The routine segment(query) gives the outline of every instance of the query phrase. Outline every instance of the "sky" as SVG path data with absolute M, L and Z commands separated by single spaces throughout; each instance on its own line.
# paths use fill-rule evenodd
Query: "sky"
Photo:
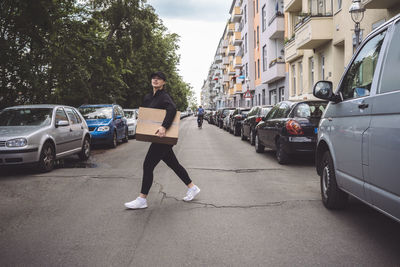
M 181 56 L 180 60 L 179 73 L 183 78 L 183 80 L 191 85 L 196 93 L 197 100 L 200 102 L 200 92 L 204 81 L 207 77 L 210 65 L 212 64 L 219 41 L 222 36 L 226 23 L 229 18 L 229 10 L 233 0 L 148 0 L 147 2 L 154 7 L 156 12 L 171 33 L 177 33 L 180 37 L 178 54 Z

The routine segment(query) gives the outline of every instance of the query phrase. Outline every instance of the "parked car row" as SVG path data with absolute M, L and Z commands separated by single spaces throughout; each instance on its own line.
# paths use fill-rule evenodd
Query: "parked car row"
M 40 171 L 45 172 L 51 171 L 54 167 L 56 160 L 71 155 L 77 154 L 82 161 L 87 160 L 90 156 L 92 144 L 106 144 L 113 148 L 117 147 L 118 141 L 127 142 L 130 136 L 134 136 L 136 132 L 137 110 L 123 110 L 119 105 L 111 104 L 103 105 L 83 105 L 78 108 L 62 105 L 24 105 L 5 108 L 0 113 L 0 166 L 26 164 L 34 164 Z

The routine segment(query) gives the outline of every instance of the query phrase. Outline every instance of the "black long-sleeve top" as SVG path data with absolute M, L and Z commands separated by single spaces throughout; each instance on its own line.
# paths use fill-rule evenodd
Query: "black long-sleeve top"
M 160 109 L 165 109 L 166 111 L 166 115 L 163 121 L 162 126 L 167 129 L 170 127 L 173 121 L 176 114 L 176 106 L 169 94 L 163 89 L 161 90 L 157 90 L 155 94 L 151 93 L 147 94 L 144 98 L 143 105 L 144 107 Z

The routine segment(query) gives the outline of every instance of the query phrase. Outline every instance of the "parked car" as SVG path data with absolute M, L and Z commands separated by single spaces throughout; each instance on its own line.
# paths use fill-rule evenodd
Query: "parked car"
M 241 133 L 241 139 L 244 140 L 250 140 L 250 144 L 253 145 L 255 144 L 255 127 L 268 112 L 272 109 L 272 105 L 267 105 L 263 106 L 256 106 L 252 107 L 244 120 L 242 124 Z
M 215 117 L 216 111 L 211 111 L 208 117 L 208 123 L 211 124 L 215 124 Z
M 138 109 L 123 109 L 124 113 L 127 120 L 128 130 L 128 136 L 130 137 L 134 137 L 136 133 L 137 122 L 138 116 Z
M 223 121 L 227 115 L 228 115 L 230 110 L 234 110 L 234 108 L 223 108 L 219 110 L 218 111 L 216 115 L 217 126 L 220 128 L 223 128 Z
M 336 209 L 345 207 L 349 194 L 392 218 L 400 222 L 400 140 L 399 136 L 400 128 L 400 77 L 399 73 L 400 43 L 400 15 L 397 16 L 373 31 L 366 37 L 352 58 L 335 92 L 331 82 L 321 81 L 314 86 L 314 96 L 330 101 L 320 122 L 316 155 L 316 168 L 320 177 L 322 202 L 328 209 Z
M 223 129 L 227 131 L 229 131 L 230 128 L 231 118 L 234 111 L 234 109 L 230 110 L 227 110 L 227 113 L 223 120 Z
M 34 163 L 40 171 L 46 172 L 51 171 L 54 167 L 56 160 L 63 157 L 77 154 L 81 160 L 87 160 L 90 156 L 91 151 L 90 146 L 91 138 L 87 124 L 79 111 L 72 107 L 59 105 L 24 105 L 5 108 L 0 113 L 0 166 L 5 165 L 28 164 Z
M 312 154 L 315 152 L 318 128 L 318 124 L 327 104 L 327 101 L 309 101 L 292 102 L 294 101 L 283 101 L 275 105 L 272 109 L 255 128 L 255 146 L 256 152 L 260 153 L 264 151 L 264 146 L 276 151 L 276 158 L 280 164 L 284 164 L 288 162 L 292 154 Z
M 250 110 L 250 108 L 242 108 L 240 107 L 235 109 L 231 117 L 230 118 L 230 124 L 229 132 L 234 134 L 236 136 L 240 135 L 242 123 L 245 118 Z
M 128 131 L 127 120 L 124 115 L 123 109 L 119 105 L 113 104 L 100 104 L 98 105 L 83 105 L 79 107 L 79 110 L 85 119 L 88 125 L 92 138 L 92 144 L 108 144 L 111 148 L 115 148 L 119 141 L 128 142 Z

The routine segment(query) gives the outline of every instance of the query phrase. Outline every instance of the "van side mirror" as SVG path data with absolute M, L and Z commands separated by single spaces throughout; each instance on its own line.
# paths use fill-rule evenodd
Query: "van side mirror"
M 335 95 L 333 92 L 333 87 L 332 82 L 328 81 L 318 81 L 314 86 L 313 91 L 313 95 L 318 98 L 325 100 L 332 101 L 336 103 L 340 102 L 342 100 L 340 96 Z

